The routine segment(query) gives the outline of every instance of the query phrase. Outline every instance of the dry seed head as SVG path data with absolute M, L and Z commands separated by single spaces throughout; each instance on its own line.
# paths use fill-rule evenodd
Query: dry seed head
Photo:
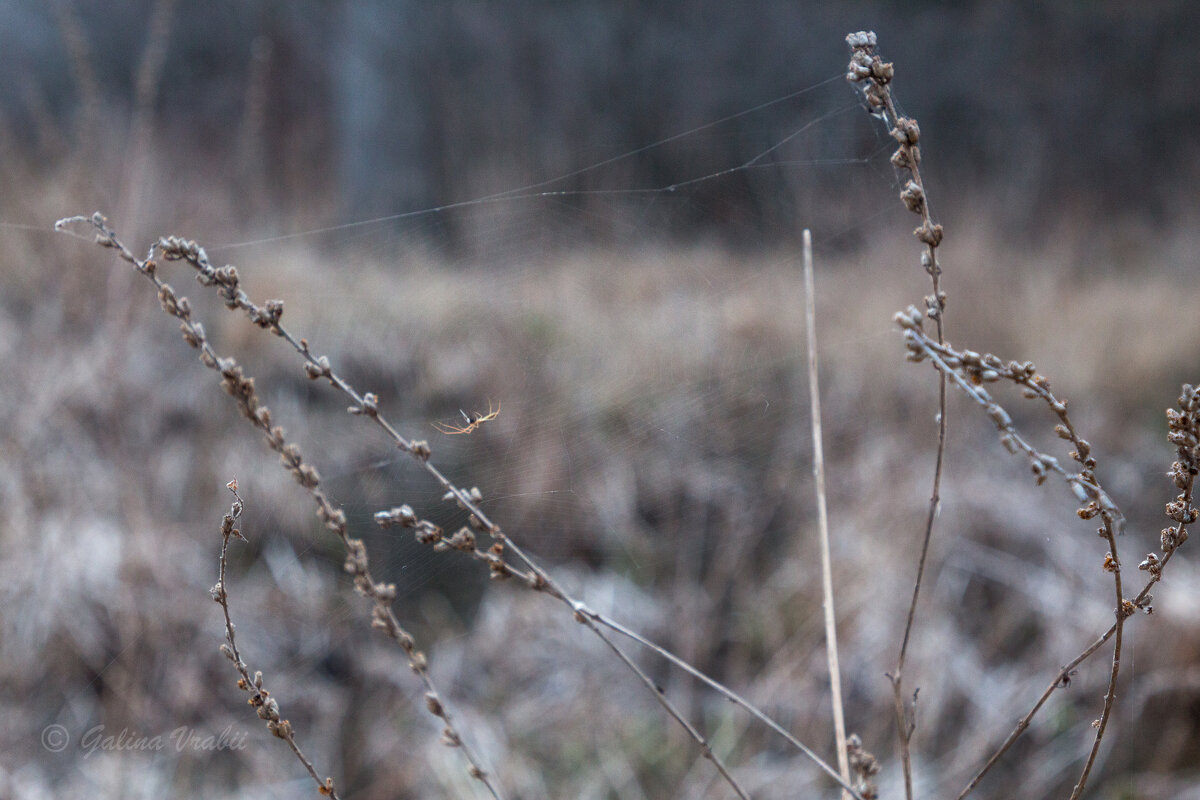
M 918 143 L 920 135 L 919 125 L 914 119 L 903 117 L 896 120 L 895 126 L 891 132 L 894 139 L 903 147 L 914 145 Z
M 861 31 L 848 34 L 846 37 L 847 44 L 852 48 L 856 49 L 869 48 L 874 48 L 877 43 L 877 35 L 872 31 Z
M 372 609 L 371 620 L 371 628 L 382 631 L 386 634 L 390 635 L 394 629 L 388 616 L 385 610 L 377 606 Z
M 900 196 L 906 207 L 911 211 L 917 214 L 922 214 L 925 206 L 924 201 L 924 193 L 921 187 L 913 181 L 909 180 L 902 191 Z
M 476 540 L 474 535 L 470 529 L 466 527 L 462 527 L 453 535 L 449 541 L 449 545 L 454 548 L 462 551 L 473 552 L 475 549 Z
M 1004 429 L 1010 428 L 1012 424 L 1011 416 L 1002 408 L 998 404 L 993 403 L 988 405 L 986 411 L 988 415 L 996 424 L 999 428 Z
M 1165 553 L 1169 553 L 1176 549 L 1187 537 L 1186 531 L 1181 528 L 1170 527 L 1162 529 L 1160 536 L 1161 549 Z
M 1200 514 L 1200 510 L 1190 506 L 1185 500 L 1183 494 L 1181 496 L 1166 504 L 1166 515 L 1171 519 L 1181 524 L 1189 524 L 1196 521 Z
M 940 245 L 944 234 L 942 226 L 925 222 L 913 232 L 919 241 L 932 247 L 936 247 Z
M 283 302 L 280 300 L 268 300 L 263 307 L 252 306 L 249 312 L 249 316 L 252 323 L 261 328 L 269 328 L 277 326 L 283 312 Z
M 406 504 L 399 507 L 395 507 L 386 511 L 379 511 L 374 516 L 375 522 L 382 527 L 386 527 L 399 524 L 404 527 L 412 527 L 417 524 L 418 519 L 415 513 L 409 505 Z
M 415 539 L 422 544 L 438 544 L 442 538 L 443 533 L 440 527 L 426 521 L 423 521 L 416 526 Z
M 920 330 L 922 327 L 924 316 L 915 306 L 910 305 L 904 311 L 898 312 L 894 315 L 893 319 L 901 328 L 908 329 Z
M 279 720 L 279 707 L 278 703 L 274 698 L 268 697 L 266 692 L 261 692 L 266 699 L 264 703 L 258 708 L 259 716 L 265 719 L 275 720 Z

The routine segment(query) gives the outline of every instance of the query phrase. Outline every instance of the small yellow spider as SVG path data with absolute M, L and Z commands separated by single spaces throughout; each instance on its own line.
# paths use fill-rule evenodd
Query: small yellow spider
M 468 414 L 460 409 L 460 413 L 467 424 L 461 426 L 438 423 L 432 423 L 435 428 L 441 432 L 448 435 L 469 434 L 476 430 L 482 424 L 493 420 L 497 417 L 501 409 L 501 404 L 497 403 L 494 411 L 489 400 L 489 410 L 487 414 L 482 415 L 477 412 Z

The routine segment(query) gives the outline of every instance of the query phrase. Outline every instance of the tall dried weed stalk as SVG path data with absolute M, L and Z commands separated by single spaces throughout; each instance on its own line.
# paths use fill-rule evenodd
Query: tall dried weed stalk
M 215 290 L 229 310 L 243 312 L 251 324 L 280 339 L 294 350 L 308 379 L 325 382 L 349 400 L 348 412 L 377 427 L 399 451 L 407 455 L 440 486 L 444 500 L 467 514 L 468 523 L 452 533 L 419 516 L 408 504 L 375 513 L 378 526 L 410 529 L 418 542 L 442 553 L 458 553 L 479 563 L 494 578 L 549 597 L 605 644 L 644 685 L 648 694 L 684 729 L 735 796 L 751 796 L 706 738 L 621 645 L 628 639 L 700 681 L 740 707 L 807 757 L 850 797 L 866 800 L 880 796 L 873 780 L 880 766 L 857 735 L 847 736 L 839 759 L 850 776 L 844 777 L 809 746 L 751 702 L 661 646 L 573 595 L 481 509 L 482 491 L 455 485 L 436 465 L 428 442 L 406 437 L 388 420 L 378 395 L 357 390 L 310 343 L 283 326 L 283 301 L 254 302 L 241 288 L 235 266 L 213 266 L 202 246 L 177 236 L 159 238 L 141 258 L 128 249 L 101 213 L 59 220 L 57 229 L 90 226 L 99 245 L 109 248 L 152 284 L 163 310 L 178 321 L 183 339 L 217 377 L 239 412 L 312 500 L 317 516 L 342 547 L 355 590 L 369 602 L 371 625 L 394 643 L 424 689 L 425 707 L 439 722 L 443 742 L 463 753 L 467 771 L 494 797 L 503 797 L 502 776 L 487 769 L 431 678 L 426 655 L 393 612 L 396 586 L 373 578 L 365 542 L 350 535 L 345 512 L 323 491 L 321 475 L 265 407 L 255 384 L 235 358 L 216 353 L 190 303 L 160 276 L 167 262 L 180 262 L 192 268 L 200 285 Z M 1171 525 L 1161 532 L 1161 552 L 1147 554 L 1138 569 L 1146 574 L 1144 587 L 1133 597 L 1126 591 L 1117 544 L 1125 518 L 1098 478 L 1096 458 L 1070 419 L 1066 401 L 1055 395 L 1034 364 L 954 347 L 946 341 L 939 247 L 944 232 L 933 220 L 921 171 L 920 129 L 916 121 L 898 114 L 890 91 L 895 68 L 877 55 L 875 34 L 862 31 L 846 37 L 852 53 L 847 78 L 859 88 L 870 112 L 884 122 L 898 145 L 891 162 L 904 175 L 901 201 L 922 220 L 914 232 L 924 249 L 919 259 L 932 285 L 920 308 L 911 306 L 896 315 L 910 360 L 932 364 L 939 376 L 937 428 L 932 486 L 912 595 L 905 618 L 895 667 L 890 673 L 906 799 L 914 798 L 912 757 L 916 720 L 916 692 L 908 696 L 904 672 L 939 503 L 946 437 L 946 394 L 950 383 L 976 402 L 996 427 L 1003 448 L 1026 459 L 1038 484 L 1054 477 L 1064 482 L 1079 501 L 1079 517 L 1099 522 L 1098 532 L 1106 551 L 1097 553 L 1097 566 L 1112 576 L 1114 620 L 1110 628 L 1055 674 L 1043 693 L 958 796 L 966 797 L 1008 751 L 1054 691 L 1067 686 L 1076 667 L 1111 641 L 1112 660 L 1108 688 L 1098 713 L 1092 745 L 1071 797 L 1082 795 L 1111 717 L 1121 663 L 1123 626 L 1137 611 L 1152 612 L 1152 589 L 1200 513 L 1193 502 L 1193 483 L 1200 466 L 1200 389 L 1185 384 L 1176 410 L 1168 411 L 1169 438 L 1178 453 L 1169 473 L 1180 494 L 1166 506 Z M 223 521 L 219 580 L 211 593 L 224 612 L 226 640 L 221 648 L 239 673 L 238 683 L 272 734 L 287 742 L 323 794 L 338 797 L 333 777 L 323 777 L 300 749 L 293 725 L 281 717 L 279 701 L 263 688 L 262 671 L 251 672 L 236 641 L 226 568 L 229 539 L 242 537 L 236 526 L 243 507 L 234 481 L 235 502 Z M 994 386 L 1011 382 L 1025 398 L 1043 402 L 1057 420 L 1054 432 L 1071 446 L 1066 464 L 1033 446 L 991 394 Z
M 1118 555 L 1117 536 L 1124 532 L 1125 517 L 1099 481 L 1091 445 L 1079 435 L 1068 414 L 1068 403 L 1052 393 L 1049 380 L 1029 361 L 1005 360 L 993 354 L 953 348 L 944 337 L 945 293 L 941 291 L 937 248 L 943 239 L 942 227 L 933 223 L 920 173 L 920 130 L 916 121 L 898 114 L 890 90 L 895 68 L 878 57 L 874 32 L 860 32 L 847 36 L 852 55 L 847 78 L 860 87 L 870 112 L 883 120 L 898 145 L 891 163 L 910 175 L 900 195 L 906 207 L 923 219 L 913 235 L 926 246 L 920 262 L 932 279 L 933 292 L 924 299 L 924 311 L 912 305 L 893 318 L 904 334 L 909 361 L 931 363 L 939 373 L 938 433 L 933 487 L 914 588 L 895 672 L 891 675 L 895 696 L 900 756 L 904 772 L 906 798 L 914 798 L 910 746 L 915 727 L 915 696 L 908 702 L 901 690 L 902 672 L 938 504 L 946 430 L 946 384 L 948 379 L 979 405 L 998 430 L 1000 443 L 1008 452 L 1026 457 L 1038 485 L 1055 475 L 1067 484 L 1080 504 L 1077 514 L 1083 520 L 1099 520 L 1098 534 L 1107 547 L 1099 567 L 1112 576 L 1114 598 L 1112 626 L 1056 674 L 1048 688 L 958 796 L 966 797 L 1022 734 L 1053 691 L 1068 685 L 1074 669 L 1112 638 L 1113 644 L 1109 681 L 1090 750 L 1070 798 L 1079 798 L 1085 789 L 1111 717 L 1121 663 L 1124 623 L 1139 610 L 1152 613 L 1150 588 L 1161 579 L 1162 568 L 1187 536 L 1186 527 L 1200 516 L 1192 501 L 1192 486 L 1200 464 L 1200 389 L 1184 384 L 1176 410 L 1168 410 L 1169 441 L 1177 447 L 1177 458 L 1169 472 L 1180 493 L 1165 509 L 1173 525 L 1161 532 L 1162 555 L 1149 553 L 1138 568 L 1150 574 L 1146 585 L 1133 599 L 1127 597 L 1122 584 L 1122 562 Z M 1015 427 L 1011 417 L 986 387 L 1004 381 L 1015 383 L 1025 398 L 1043 401 L 1057 419 L 1054 434 L 1071 445 L 1071 467 L 1063 467 L 1057 458 L 1035 448 Z M 927 318 L 934 322 L 933 335 L 924 329 Z

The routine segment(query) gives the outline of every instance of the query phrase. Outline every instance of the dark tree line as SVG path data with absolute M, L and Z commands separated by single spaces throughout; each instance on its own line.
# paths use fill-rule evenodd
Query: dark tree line
M 927 132 L 932 185 L 990 187 L 1013 199 L 1010 222 L 1021 224 L 1064 202 L 1085 209 L 1163 214 L 1195 182 L 1199 112 L 1192 84 L 1194 43 L 1200 39 L 1200 6 L 1187 0 L 1135 4 L 1088 2 L 854 2 L 846 3 L 594 0 L 293 0 L 219 0 L 178 5 L 156 118 L 160 139 L 200 152 L 226 170 L 252 170 L 282 208 L 296 195 L 319 196 L 346 218 L 429 207 L 537 183 L 794 91 L 840 72 L 846 59 L 843 34 L 866 26 L 878 31 L 886 56 L 899 65 L 898 96 Z M 77 111 L 78 93 L 52 4 L 0 1 L 0 59 L 13 79 L 0 84 L 0 108 L 12 139 L 34 149 L 38 114 L 66 121 Z M 667 185 L 750 159 L 829 105 L 827 92 L 819 108 L 798 99 L 555 185 L 564 190 Z M 83 21 L 93 65 L 108 109 L 128 109 L 152 2 L 63 1 Z M 673 228 L 771 230 L 772 215 L 794 215 L 786 171 L 758 170 L 692 192 L 693 203 L 670 218 Z M 788 152 L 809 159 L 844 157 L 872 144 L 847 141 L 844 124 L 807 138 Z M 260 124 L 258 155 L 248 162 L 234 151 L 253 95 Z M 814 175 L 822 203 L 838 203 L 838 176 Z M 264 84 L 258 96 L 246 90 L 252 74 Z

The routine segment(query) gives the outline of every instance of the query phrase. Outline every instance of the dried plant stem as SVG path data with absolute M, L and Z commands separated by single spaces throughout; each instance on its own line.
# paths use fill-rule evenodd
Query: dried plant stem
M 803 260 L 808 367 L 813 455 L 813 468 L 818 516 L 818 534 L 820 549 L 826 646 L 839 773 L 846 782 L 850 783 L 850 774 L 839 666 L 826 493 L 819 383 L 818 354 L 816 340 L 815 299 L 811 230 L 805 229 L 803 233 Z M 844 791 L 843 798 L 849 797 Z
M 1166 505 L 1166 514 L 1175 524 L 1161 532 L 1162 558 L 1150 553 L 1138 568 L 1151 573 L 1151 581 L 1132 602 L 1122 598 L 1121 563 L 1117 557 L 1113 515 L 1102 512 L 1104 525 L 1100 532 L 1111 548 L 1103 568 L 1113 574 L 1117 599 L 1116 620 L 1113 627 L 1114 653 L 1108 689 L 1101 718 L 1096 723 L 1097 732 L 1081 775 L 1071 795 L 1071 800 L 1075 800 L 1081 796 L 1096 759 L 1116 695 L 1116 685 L 1119 672 L 1124 621 L 1140 608 L 1147 612 L 1151 611 L 1149 590 L 1151 585 L 1161 579 L 1163 566 L 1188 536 L 1186 526 L 1200 518 L 1200 512 L 1193 504 L 1194 479 L 1200 471 L 1200 389 L 1184 384 L 1179 401 L 1180 412 L 1167 409 L 1168 440 L 1177 446 L 1177 459 L 1172 465 L 1170 474 L 1180 494 Z
M 1081 797 L 1096 760 L 1112 712 L 1121 665 L 1124 621 L 1140 608 L 1150 613 L 1149 584 L 1134 602 L 1124 599 L 1116 536 L 1124 530 L 1125 518 L 1097 480 L 1089 443 L 1080 438 L 1068 416 L 1066 401 L 1057 399 L 1031 362 L 1005 362 L 990 354 L 954 350 L 946 343 L 943 324 L 946 297 L 940 288 L 937 249 L 942 240 L 942 228 L 933 223 L 920 173 L 919 129 L 915 121 L 898 115 L 889 88 L 895 69 L 877 56 L 875 34 L 863 31 L 846 37 L 852 52 L 847 78 L 861 88 L 870 112 L 884 120 L 899 147 L 892 157 L 893 165 L 911 174 L 900 195 L 909 210 L 922 216 L 922 225 L 913 232 L 927 247 L 921 261 L 932 279 L 933 293 L 925 298 L 925 313 L 911 307 L 895 316 L 906 337 L 910 361 L 929 360 L 939 371 L 939 429 L 934 480 L 918 568 L 896 669 L 891 676 L 907 798 L 913 800 L 910 743 L 915 724 L 902 690 L 903 669 L 938 506 L 946 429 L 946 386 L 950 380 L 981 405 L 997 427 L 1003 445 L 1012 453 L 1025 453 L 1039 485 L 1052 472 L 1065 478 L 1082 505 L 1078 515 L 1085 519 L 1100 518 L 1099 534 L 1109 545 L 1102 568 L 1113 576 L 1115 622 L 1111 629 L 1065 668 L 960 796 L 968 794 L 1026 728 L 1055 688 L 1068 682 L 1071 670 L 1112 638 L 1113 654 L 1105 700 L 1089 753 L 1070 799 Z M 1170 440 L 1180 446 L 1180 460 L 1173 465 L 1172 474 L 1182 493 L 1166 509 L 1178 527 L 1163 531 L 1163 559 L 1151 554 L 1139 567 L 1152 573 L 1151 584 L 1159 579 L 1162 566 L 1187 535 L 1183 526 L 1200 515 L 1191 505 L 1191 487 L 1200 457 L 1200 395 L 1193 387 L 1185 385 L 1180 401 L 1181 413 L 1169 411 Z M 1068 472 L 1052 457 L 1040 452 L 1017 432 L 1007 412 L 994 402 L 982 384 L 1007 379 L 1021 386 L 1026 397 L 1043 399 L 1060 420 L 1054 432 L 1076 448 L 1069 454 L 1081 466 L 1078 472 Z M 925 317 L 935 320 L 935 336 L 928 336 L 922 328 Z
M 956 800 L 962 800 L 976 788 L 983 778 L 1029 727 L 1034 717 L 1054 692 L 1069 686 L 1071 682 L 1071 677 L 1079 665 L 1089 658 L 1116 634 L 1118 626 L 1115 622 L 1103 634 L 1073 659 L 1061 668 L 1030 710 L 1018 722 L 1014 729 L 958 796 Z M 1149 590 L 1162 578 L 1154 576 L 1132 602 L 1138 608 L 1149 609 L 1146 598 L 1150 597 Z M 1169 561 L 1174 551 L 1169 551 L 1162 559 L 1155 562 L 1160 569 Z
M 1168 508 L 1168 514 L 1178 525 L 1163 532 L 1163 558 L 1151 554 L 1138 568 L 1150 571 L 1153 579 L 1133 601 L 1124 599 L 1116 537 L 1124 529 L 1125 517 L 1097 481 L 1090 444 L 1079 436 L 1069 419 L 1066 401 L 1055 398 L 1045 377 L 1038 374 L 1032 362 L 1004 361 L 993 355 L 956 350 L 943 342 L 935 342 L 922 331 L 923 317 L 914 306 L 894 317 L 905 333 L 910 361 L 929 360 L 943 377 L 948 377 L 981 406 L 996 425 L 1003 445 L 1011 452 L 1026 454 L 1039 484 L 1051 473 L 1057 473 L 1069 484 L 1083 505 L 1078 512 L 1083 519 L 1101 518 L 1099 534 L 1109 546 L 1102 568 L 1113 575 L 1116 620 L 1110 630 L 1062 670 L 1032 709 L 961 794 L 964 798 L 1020 735 L 1055 688 L 1066 684 L 1074 667 L 1099 649 L 1109 638 L 1113 638 L 1113 657 L 1101 716 L 1095 723 L 1096 733 L 1085 764 L 1071 795 L 1072 799 L 1082 796 L 1111 716 L 1120 671 L 1124 623 L 1137 609 L 1150 610 L 1149 587 L 1160 578 L 1163 565 L 1186 536 L 1185 524 L 1196 519 L 1191 513 L 1191 491 L 1195 473 L 1192 452 L 1180 444 L 1180 459 L 1172 466 L 1172 474 L 1182 493 Z M 993 401 L 983 384 L 1006 379 L 1020 385 L 1028 398 L 1044 400 L 1060 420 L 1055 433 L 1075 446 L 1070 455 L 1082 467 L 1078 473 L 1069 473 L 1051 456 L 1041 453 L 1017 432 L 1008 413 Z M 1167 412 L 1173 441 L 1189 442 L 1196 438 L 1195 423 L 1189 404 L 1200 405 L 1189 386 L 1185 388 L 1179 404 L 1185 413 Z
M 1036 713 L 1040 710 L 1055 690 L 1069 685 L 1071 675 L 1079 665 L 1102 647 L 1116 630 L 1115 624 L 1110 630 L 1099 638 L 1058 672 L 1054 680 L 1041 695 L 1033 707 L 1020 721 L 1001 746 L 988 760 L 958 796 L 958 800 L 962 800 L 974 790 L 983 778 L 1027 729 Z
M 702 755 L 712 763 L 722 777 L 734 791 L 738 797 L 748 800 L 750 796 L 742 786 L 737 782 L 721 759 L 716 755 L 707 739 L 662 692 L 658 691 L 649 675 L 643 670 L 608 636 L 594 626 L 595 618 L 591 618 L 584 614 L 578 614 L 577 619 L 581 616 L 585 618 L 585 623 L 644 684 L 654 688 L 654 692 L 665 710 L 688 734 L 699 745 Z
M 811 749 L 757 707 L 732 690 L 711 678 L 681 658 L 638 633 L 598 612 L 583 608 L 579 613 L 598 624 L 605 626 L 639 643 L 704 683 L 735 704 L 741 707 L 808 757 L 841 786 L 842 790 L 854 800 L 865 800 L 861 794 Z
M 367 551 L 362 540 L 350 537 L 345 512 L 333 504 L 322 490 L 318 470 L 305 461 L 297 444 L 287 442 L 284 428 L 272 424 L 271 412 L 258 398 L 254 379 L 246 377 L 234 358 L 221 358 L 210 345 L 202 325 L 192 318 L 190 303 L 158 277 L 158 265 L 152 258 L 157 251 L 167 260 L 190 260 L 205 267 L 197 277 L 202 285 L 219 285 L 222 296 L 231 308 L 246 307 L 255 323 L 265 328 L 282 313 L 282 303 L 269 302 L 262 308 L 253 305 L 237 287 L 237 272 L 232 266 L 214 270 L 195 243 L 159 239 L 143 260 L 135 257 L 107 224 L 107 220 L 98 212 L 89 217 L 73 217 L 57 221 L 55 228 L 62 231 L 73 223 L 86 222 L 98 231 L 96 242 L 111 249 L 155 285 L 163 311 L 180 320 L 180 329 L 186 343 L 199 350 L 201 363 L 222 375 L 221 387 L 233 398 L 244 418 L 263 433 L 268 448 L 280 454 L 281 465 L 304 487 L 317 506 L 317 514 L 327 529 L 341 541 L 346 553 L 345 569 L 353 576 L 355 591 L 372 601 L 372 625 L 404 650 L 410 667 L 426 686 L 426 708 L 443 722 L 443 743 L 459 748 L 469 763 L 469 774 L 482 783 L 496 799 L 501 796 L 474 752 L 461 737 L 429 673 L 426 655 L 416 647 L 415 639 L 400 624 L 391 608 L 396 592 L 394 584 L 376 582 L 370 572 Z M 363 407 L 374 407 L 373 395 L 362 399 Z
M 919 127 L 916 120 L 901 116 L 896 109 L 890 86 L 894 73 L 893 65 L 882 61 L 876 51 L 877 37 L 872 31 L 848 34 L 847 41 L 852 53 L 846 79 L 860 87 L 870 111 L 882 118 L 899 147 L 890 160 L 897 169 L 906 170 L 911 175 L 900 195 L 907 208 L 922 217 L 922 223 L 913 233 L 926 246 L 920 260 L 931 280 L 932 293 L 925 298 L 927 315 L 935 321 L 938 343 L 944 341 L 944 314 L 946 297 L 940 286 L 941 269 L 936 252 L 943 238 L 943 228 L 933 222 L 920 171 Z M 912 594 L 896 665 L 890 677 L 892 685 L 900 754 L 904 774 L 906 798 L 913 800 L 913 789 L 910 744 L 915 727 L 915 692 L 911 702 L 904 696 L 903 673 L 935 521 L 940 508 L 940 487 L 943 469 L 947 424 L 947 395 L 946 378 L 943 374 L 939 379 L 935 464 L 926 521 Z
M 1094 472 L 1096 462 L 1092 456 L 1090 443 L 1079 437 L 1069 419 L 1066 401 L 1055 396 L 1047 379 L 1038 373 L 1033 362 L 1005 361 L 992 354 L 982 354 L 967 350 L 959 351 L 947 344 L 934 341 L 922 328 L 923 319 L 919 310 L 911 305 L 907 310 L 896 314 L 893 319 L 904 331 L 909 361 L 929 361 L 942 376 L 948 378 L 970 398 L 981 406 L 997 428 L 1002 446 L 1011 453 L 1023 453 L 1029 458 L 1031 469 L 1040 485 L 1051 472 L 1058 475 L 1068 483 L 1081 503 L 1087 503 L 1080 511 L 1081 518 L 1089 519 L 1101 515 L 1110 520 L 1116 532 L 1123 529 L 1124 517 L 1115 503 L 1100 486 Z M 1060 438 L 1070 441 L 1075 447 L 1070 456 L 1083 468 L 1077 473 L 1068 472 L 1054 457 L 1039 451 L 1020 434 L 1013 424 L 1010 415 L 996 403 L 984 385 L 1006 379 L 1020 386 L 1028 399 L 1042 399 L 1061 420 L 1054 430 Z
M 428 442 L 406 440 L 379 411 L 378 399 L 373 393 L 360 394 L 334 370 L 327 357 L 313 355 L 307 340 L 298 339 L 280 325 L 283 302 L 272 300 L 259 307 L 240 289 L 236 267 L 213 268 L 203 249 L 192 242 L 170 236 L 154 243 L 145 259 L 136 259 L 98 212 L 90 217 L 60 219 L 55 228 L 66 231 L 72 223 L 85 223 L 98 230 L 97 243 L 117 251 L 121 257 L 156 284 L 165 309 L 182 320 L 185 341 L 201 349 L 203 363 L 222 372 L 244 414 L 267 434 L 268 444 L 282 453 L 286 465 L 317 500 L 325 524 L 346 540 L 344 514 L 330 506 L 316 485 L 320 481 L 314 468 L 299 459 L 299 450 L 283 443 L 281 429 L 269 427 L 269 413 L 253 399 L 253 385 L 231 359 L 219 359 L 205 340 L 202 326 L 190 320 L 190 306 L 157 277 L 156 252 L 166 260 L 183 260 L 196 269 L 200 284 L 215 287 L 229 309 L 243 309 L 254 324 L 284 339 L 304 358 L 306 373 L 311 380 L 323 378 L 354 400 L 350 413 L 372 419 L 402 451 L 414 458 L 445 489 L 445 496 L 469 514 L 469 525 L 443 541 L 440 529 L 420 522 L 406 506 L 375 515 L 379 524 L 405 524 L 430 532 L 427 543 L 467 551 L 487 563 L 494 578 L 522 577 L 530 588 L 547 593 L 567 605 L 578 620 L 613 647 L 597 626 L 605 625 L 628 636 L 633 632 L 600 616 L 572 596 L 498 527 L 482 510 L 479 489 L 464 490 L 451 482 L 431 461 Z M 387 605 L 380 607 L 379 600 L 395 590 L 393 586 L 374 584 L 365 573 L 366 553 L 359 540 L 349 540 L 347 566 L 356 576 L 356 589 L 378 600 L 372 622 L 405 646 L 414 669 L 427 682 L 427 706 L 447 722 L 446 738 L 462 747 L 462 739 L 455 734 L 424 666 L 424 657 L 412 644 Z M 832 767 L 774 722 L 769 724 L 858 800 L 862 800 Z M 684 727 L 739 796 L 746 796 L 703 736 L 689 724 Z M 682 716 L 646 674 L 634 668 L 639 679 L 672 717 L 682 721 Z M 464 747 L 474 775 L 496 793 L 473 755 Z M 475 548 L 475 532 L 487 533 L 494 543 L 485 553 Z M 502 557 L 509 552 L 527 566 L 527 572 L 511 567 Z M 761 721 L 770 719 L 760 710 L 738 697 L 739 703 Z M 671 655 L 672 662 L 684 666 L 683 660 Z M 667 650 L 658 647 L 655 651 L 666 658 Z M 721 687 L 728 697 L 737 697 L 732 691 Z M 714 687 L 721 686 L 705 676 L 704 680 Z M 689 671 L 700 678 L 700 673 L 689 665 Z M 632 669 L 633 662 L 619 653 Z M 649 644 L 642 636 L 637 641 Z
M 250 694 L 249 704 L 255 708 L 258 716 L 266 722 L 268 730 L 275 736 L 285 741 L 317 785 L 319 793 L 337 800 L 338 796 L 332 777 L 321 778 L 310 759 L 303 753 L 296 741 L 293 727 L 289 721 L 280 717 L 279 704 L 264 687 L 262 671 L 256 671 L 252 677 L 248 667 L 243 660 L 236 642 L 235 628 L 229 607 L 227 585 L 227 555 L 230 538 L 246 539 L 235 526 L 243 511 L 243 502 L 238 492 L 237 480 L 233 480 L 227 486 L 235 498 L 229 513 L 225 515 L 222 524 L 222 542 L 220 554 L 219 579 L 210 592 L 213 599 L 221 605 L 225 620 L 226 642 L 221 648 L 222 652 L 234 665 L 241 677 L 237 686 Z
M 418 518 L 408 505 L 376 513 L 376 521 L 383 526 L 398 525 L 416 529 L 419 542 L 461 551 L 477 560 L 488 562 L 495 576 L 518 579 L 532 588 L 568 605 L 575 619 L 597 635 L 625 661 L 672 717 L 680 718 L 679 713 L 648 676 L 633 665 L 600 628 L 607 628 L 632 640 L 699 680 L 760 721 L 813 761 L 822 770 L 841 785 L 854 800 L 866 799 L 808 747 L 758 707 L 728 687 L 712 678 L 672 652 L 623 624 L 591 608 L 572 597 L 556 583 L 547 582 L 541 577 L 545 572 L 523 571 L 503 561 L 496 563 L 494 554 L 480 550 L 461 532 L 443 540 L 438 526 Z M 684 728 L 693 736 L 707 757 L 715 759 L 705 739 L 688 724 Z
M 1096 733 L 1087 760 L 1080 776 L 1070 796 L 1071 800 L 1077 800 L 1082 794 L 1094 764 L 1110 718 L 1113 704 L 1115 700 L 1122 650 L 1124 621 L 1132 613 L 1132 609 L 1127 610 L 1122 592 L 1121 565 L 1117 554 L 1115 534 L 1110 520 L 1105 519 L 1102 532 L 1110 547 L 1111 561 L 1111 571 L 1113 576 L 1116 599 L 1115 611 L 1116 617 L 1113 655 L 1108 686 L 1105 696 L 1102 715 L 1095 725 Z
M 990 354 L 982 355 L 968 351 L 959 352 L 942 342 L 933 342 L 921 329 L 922 316 L 913 306 L 895 316 L 904 331 L 912 360 L 930 360 L 944 378 L 949 377 L 967 394 L 983 406 L 999 430 L 1002 442 L 1012 452 L 1023 452 L 1030 458 L 1033 471 L 1040 483 L 1050 471 L 1060 475 L 1069 483 L 1084 506 L 1079 513 L 1084 519 L 1100 516 L 1103 524 L 1099 532 L 1109 545 L 1103 568 L 1112 574 L 1116 594 L 1113 656 L 1109 682 L 1101 717 L 1096 722 L 1096 733 L 1090 753 L 1072 795 L 1072 800 L 1082 793 L 1098 752 L 1112 710 L 1120 668 L 1124 621 L 1137 607 L 1123 599 L 1121 577 L 1121 566 L 1116 545 L 1116 534 L 1124 526 L 1124 517 L 1096 480 L 1089 444 L 1078 437 L 1067 415 L 1067 404 L 1052 395 L 1047 379 L 1037 374 L 1031 362 L 1005 362 Z M 1068 439 L 1077 446 L 1072 455 L 1084 469 L 1071 475 L 1054 458 L 1038 451 L 1017 432 L 1008 414 L 994 402 L 982 383 L 1003 379 L 1014 381 L 1024 387 L 1028 396 L 1045 400 L 1062 420 L 1056 430 L 1061 438 Z
M 1095 653 L 1111 638 L 1118 635 L 1123 629 L 1123 621 L 1137 609 L 1150 613 L 1153 609 L 1150 591 L 1161 579 L 1163 570 L 1179 547 L 1188 537 L 1187 524 L 1196 521 L 1198 513 L 1194 505 L 1194 480 L 1200 469 L 1200 416 L 1196 413 L 1200 405 L 1200 389 L 1185 384 L 1179 400 L 1180 412 L 1168 409 L 1169 440 L 1178 447 L 1178 458 L 1172 465 L 1170 475 L 1181 492 L 1166 508 L 1167 515 L 1176 524 L 1163 530 L 1161 535 L 1162 555 L 1150 554 L 1139 565 L 1139 570 L 1150 572 L 1150 578 L 1134 599 L 1120 604 L 1117 621 L 1091 645 L 1061 669 L 1034 705 L 958 796 L 958 800 L 962 800 L 976 788 L 982 779 L 1028 728 L 1032 720 L 1054 691 L 1069 685 L 1070 677 L 1078 665 Z M 1098 731 L 1084 773 L 1071 795 L 1080 796 L 1095 758 L 1102 729 Z M 1106 710 L 1111 709 L 1114 679 L 1110 674 L 1109 690 L 1105 699 Z

